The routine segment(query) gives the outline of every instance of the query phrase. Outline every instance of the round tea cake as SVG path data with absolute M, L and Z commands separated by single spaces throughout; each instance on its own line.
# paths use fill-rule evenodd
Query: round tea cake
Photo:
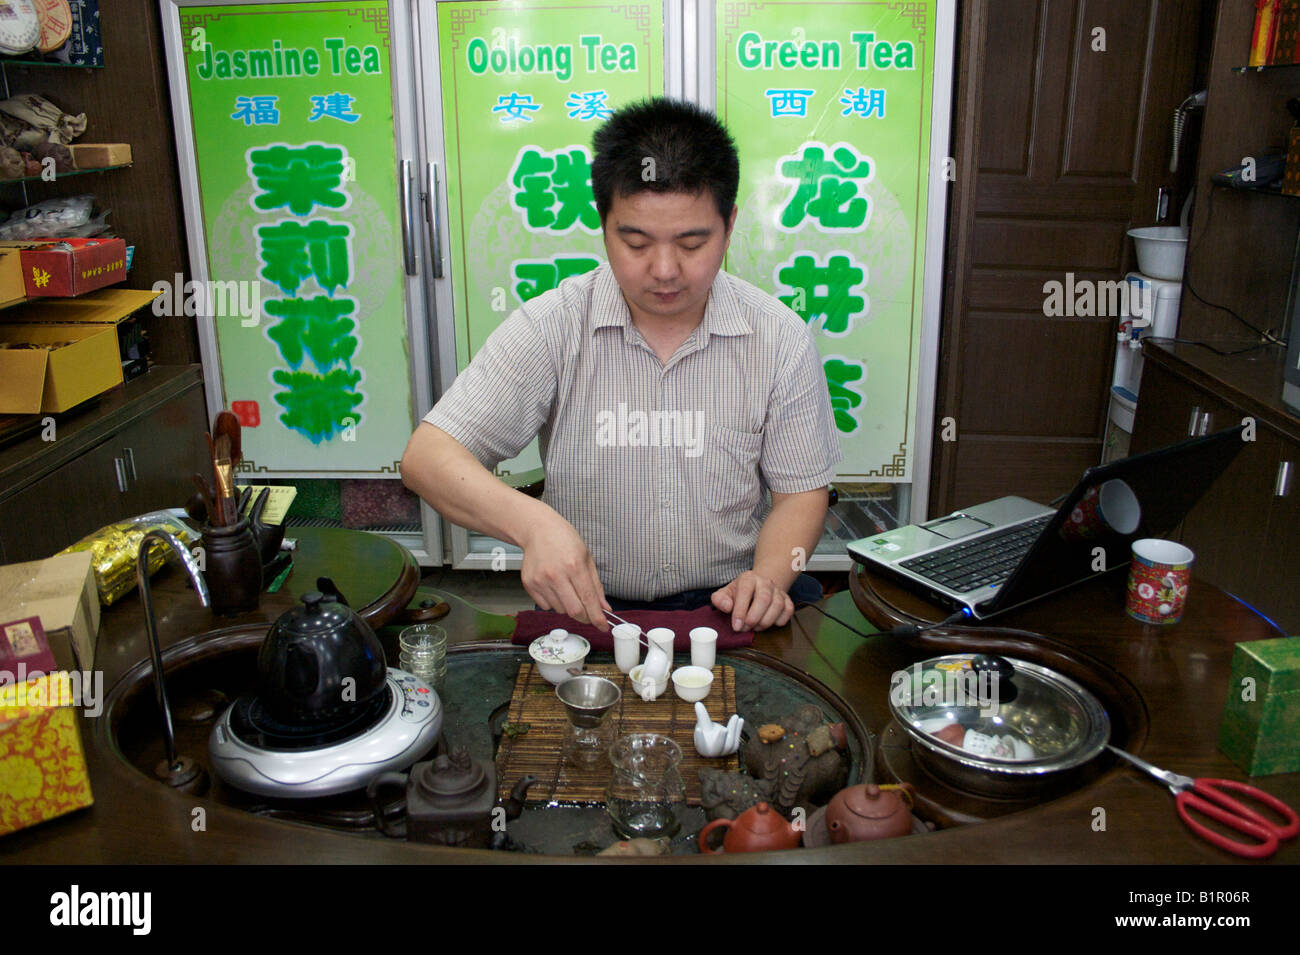
M 8 55 L 16 55 L 27 52 L 34 48 L 40 36 L 40 23 L 33 0 L 0 0 L 0 53 Z
M 40 33 L 36 48 L 43 53 L 53 52 L 63 46 L 69 39 L 72 27 L 72 14 L 68 0 L 34 0 L 40 28 Z

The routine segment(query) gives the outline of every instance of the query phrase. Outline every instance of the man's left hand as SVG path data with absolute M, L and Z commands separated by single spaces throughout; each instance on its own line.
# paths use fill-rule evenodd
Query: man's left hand
M 786 590 L 779 587 L 773 580 L 749 569 L 728 584 L 711 595 L 713 605 L 721 611 L 732 615 L 732 629 L 738 632 L 753 630 L 758 631 L 785 625 L 793 614 L 794 605 Z

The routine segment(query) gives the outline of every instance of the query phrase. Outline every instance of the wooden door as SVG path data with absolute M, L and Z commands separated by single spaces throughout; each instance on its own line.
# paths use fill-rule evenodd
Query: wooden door
M 1045 502 L 1070 489 L 1085 468 L 1101 459 L 1118 318 L 1045 315 L 1046 282 L 1060 282 L 1067 298 L 1071 282 L 1119 281 L 1134 265 L 1127 229 L 1154 223 L 1158 187 L 1174 184 L 1168 170 L 1172 112 L 1190 90 L 1201 3 L 1164 0 L 972 0 L 963 7 L 954 138 L 956 177 L 951 205 L 935 434 L 956 431 L 955 439 L 937 442 L 930 498 L 932 515 L 1012 493 Z

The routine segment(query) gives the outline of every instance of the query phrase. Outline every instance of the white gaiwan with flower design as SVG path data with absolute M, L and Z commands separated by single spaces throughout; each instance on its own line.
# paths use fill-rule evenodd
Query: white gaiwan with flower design
M 529 653 L 543 678 L 556 685 L 582 673 L 585 659 L 590 651 L 590 643 L 583 637 L 558 628 L 533 640 L 529 646 Z

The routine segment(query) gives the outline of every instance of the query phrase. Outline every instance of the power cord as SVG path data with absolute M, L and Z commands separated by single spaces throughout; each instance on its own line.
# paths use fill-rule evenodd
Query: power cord
M 1258 336 L 1261 342 L 1241 351 L 1247 351 L 1270 345 L 1286 348 L 1288 343 L 1286 339 L 1280 338 L 1275 334 L 1273 329 L 1263 330 L 1248 321 L 1232 309 L 1209 301 L 1199 294 L 1192 284 L 1191 273 L 1191 262 L 1193 258 L 1193 250 L 1189 245 L 1188 254 L 1188 267 L 1185 271 L 1184 281 L 1189 292 L 1204 305 L 1227 313 Z M 1216 188 L 1212 185 L 1210 187 L 1206 219 L 1201 231 L 1196 240 L 1198 250 L 1212 219 Z M 1221 355 L 1238 354 L 1242 352 L 1223 352 L 1206 343 L 1173 339 L 1182 343 L 1201 345 Z
M 1276 344 L 1282 347 L 1286 347 L 1287 341 L 1278 341 L 1270 333 L 1265 340 L 1239 349 L 1225 351 L 1207 342 L 1180 338 L 1167 338 L 1151 336 L 1150 340 L 1154 342 L 1166 342 L 1198 346 L 1205 348 L 1220 356 L 1233 356 L 1268 347 L 1269 345 Z
M 970 618 L 972 614 L 968 608 L 963 608 L 942 621 L 924 626 L 920 626 L 913 624 L 901 624 L 888 630 L 872 634 L 865 633 L 813 603 L 804 602 L 797 605 L 796 609 L 808 607 L 813 609 L 839 624 L 846 629 L 864 638 L 879 636 L 901 637 L 908 638 L 917 636 L 924 631 L 948 626 Z

